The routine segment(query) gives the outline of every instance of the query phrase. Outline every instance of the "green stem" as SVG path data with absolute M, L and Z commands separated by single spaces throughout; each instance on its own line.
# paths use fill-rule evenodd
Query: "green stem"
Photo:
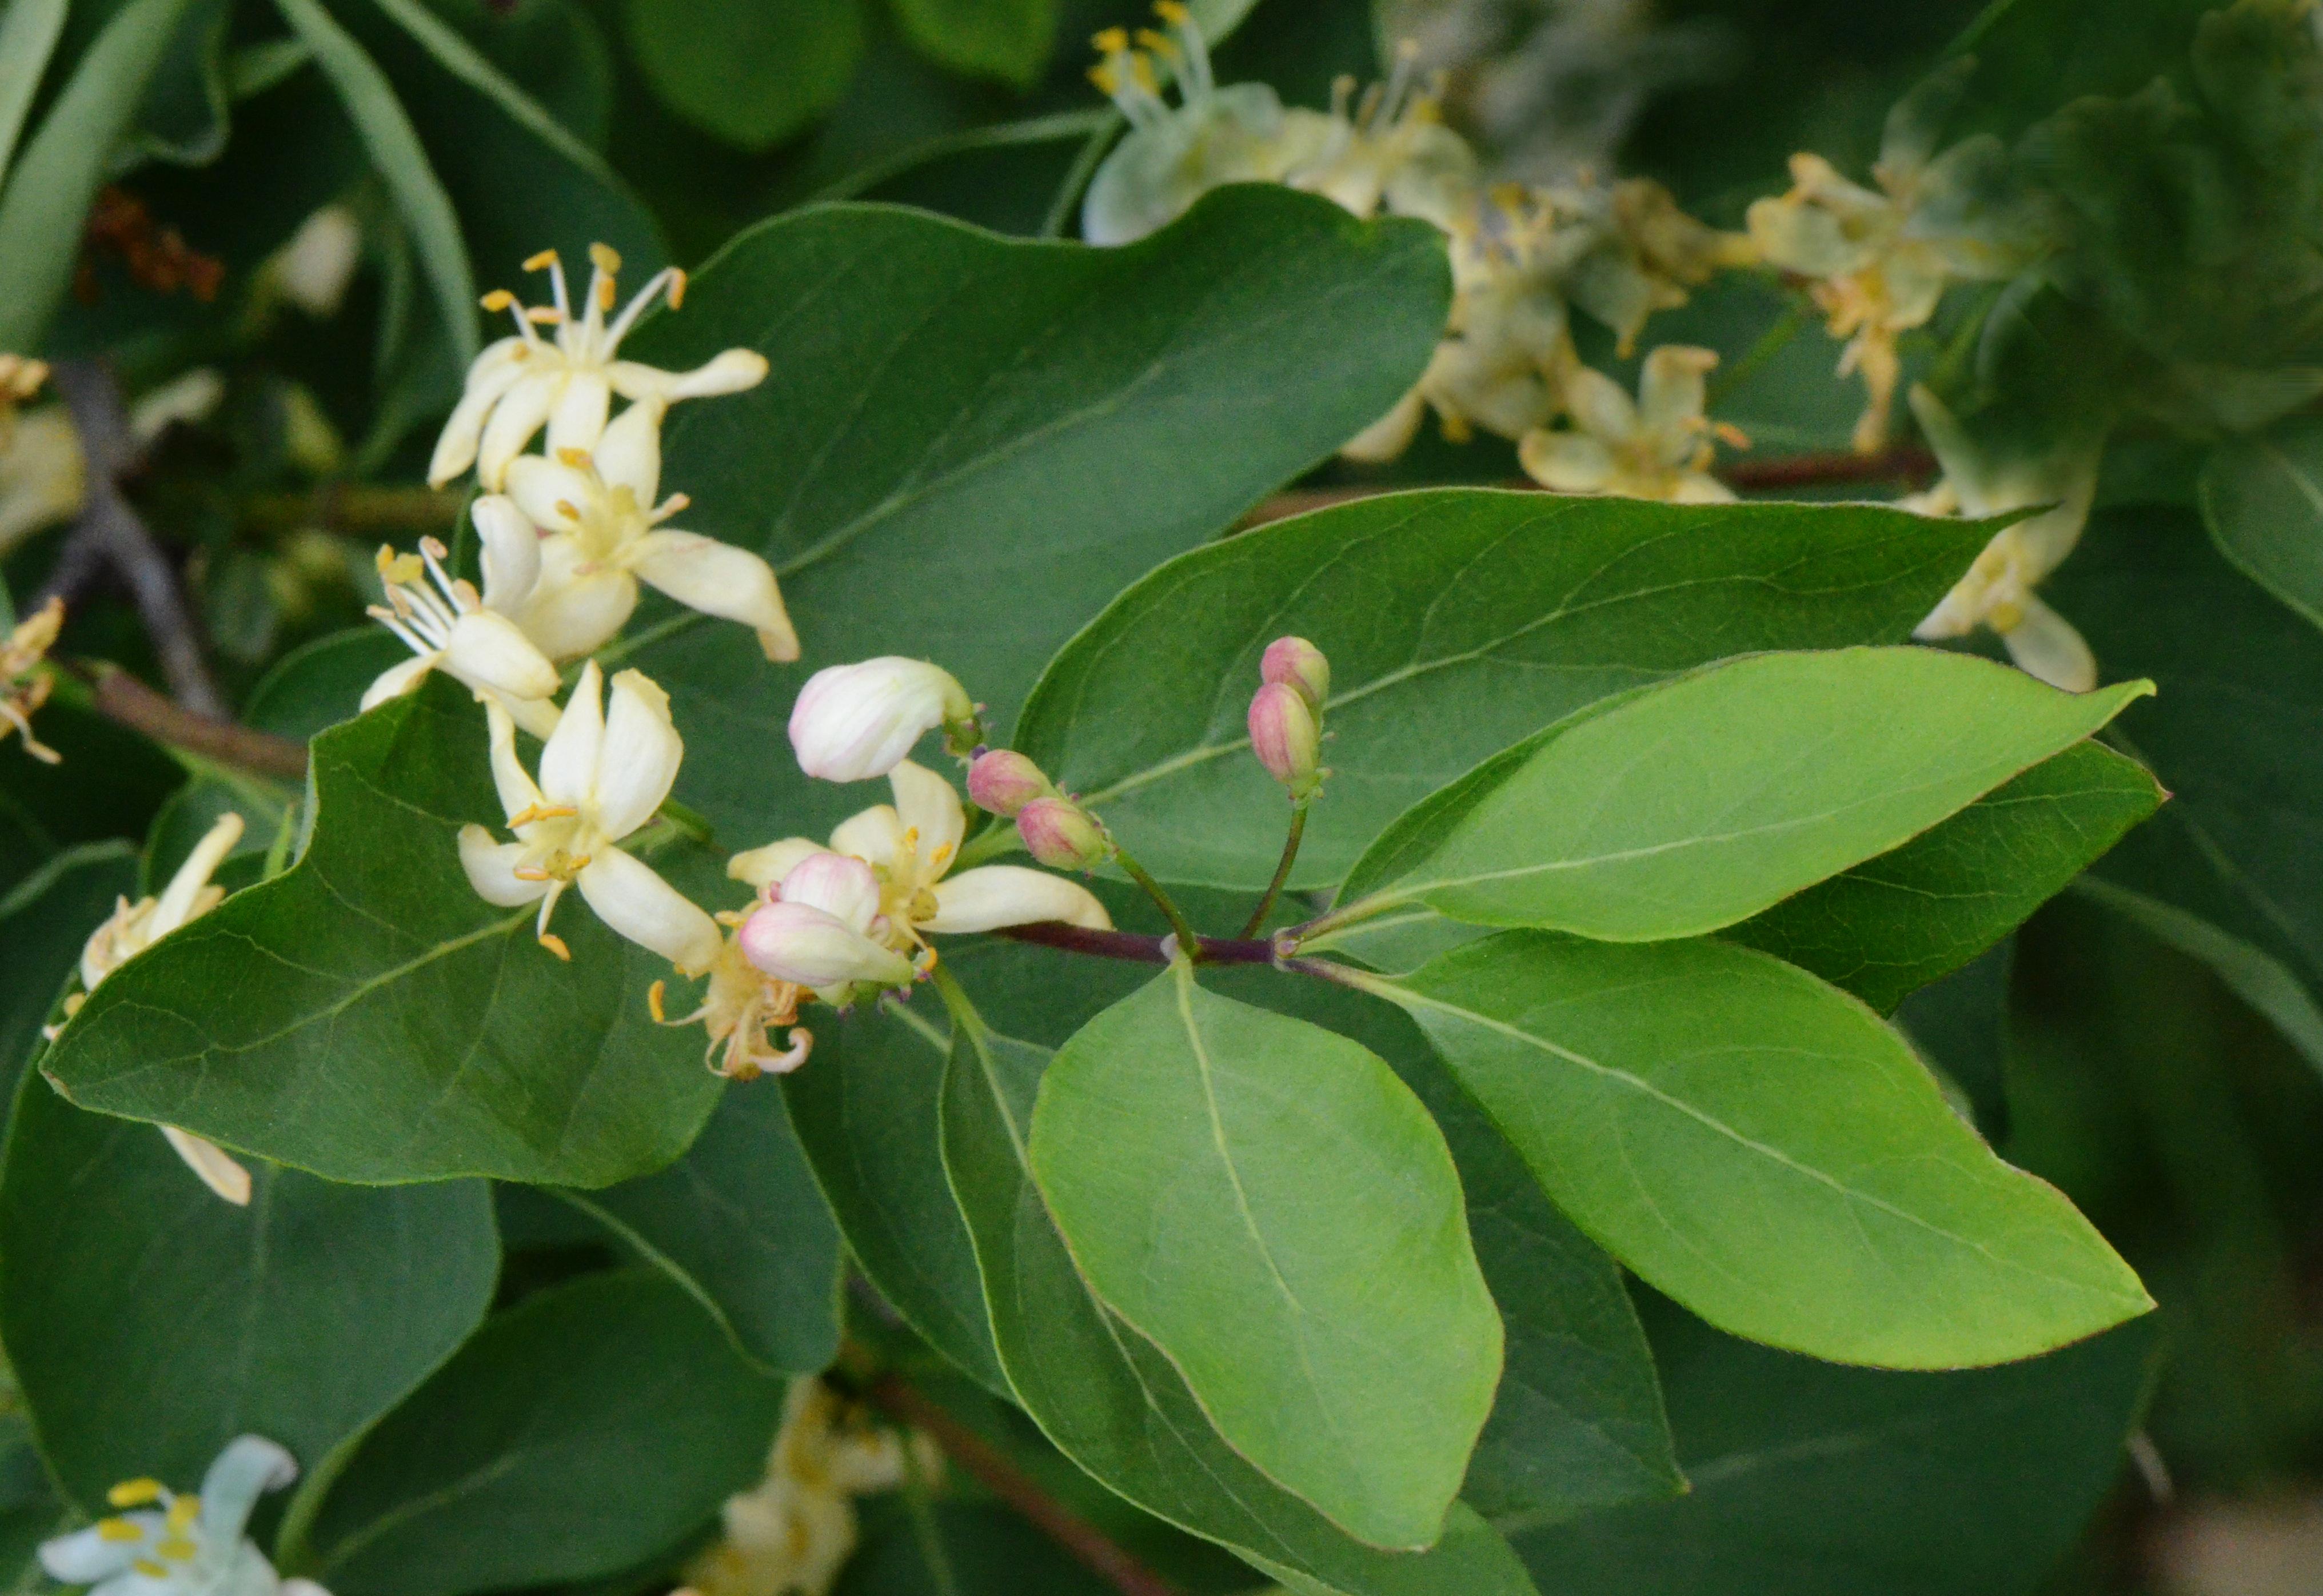
M 988 824 L 962 846 L 953 869 L 960 871 L 1004 857 L 1021 848 L 1021 841 L 1014 825 L 1004 821 Z
M 1038 236 L 1044 240 L 1062 239 L 1065 226 L 1101 161 L 1125 124 L 1125 120 L 1116 111 L 1090 134 L 1064 178 L 1044 217 Z
M 1197 962 L 1201 959 L 1201 940 L 1180 908 L 1153 877 L 1116 843 L 1115 847 L 1115 860 L 1150 897 L 1171 925 L 1180 956 Z
M 897 1434 L 902 1449 L 905 1479 L 903 1491 L 915 1540 L 938 1596 L 960 1596 L 960 1589 L 949 1557 L 933 1509 L 932 1495 L 909 1430 L 899 1427 Z
M 1717 405 L 1740 387 L 1804 327 L 1810 307 L 1803 296 L 1794 298 L 1785 312 L 1740 358 L 1712 378 L 1708 388 L 1704 408 Z
M 1263 894 L 1239 934 L 1244 940 L 1255 937 L 1280 894 L 1293 867 L 1302 839 L 1309 805 L 1308 801 L 1295 801 L 1285 843 L 1278 865 Z
M 1335 908 L 1282 934 L 1289 952 L 1295 953 L 1331 933 L 1384 913 L 1396 907 L 1401 900 L 1379 893 Z
M 969 995 L 944 964 L 938 962 L 931 972 L 932 982 L 950 1014 L 955 1025 L 978 1034 L 987 1033 L 988 1028 Z
M 714 829 L 707 819 L 696 811 L 672 799 L 665 798 L 659 808 L 659 814 L 674 825 L 679 831 L 698 842 L 707 845 L 714 841 Z

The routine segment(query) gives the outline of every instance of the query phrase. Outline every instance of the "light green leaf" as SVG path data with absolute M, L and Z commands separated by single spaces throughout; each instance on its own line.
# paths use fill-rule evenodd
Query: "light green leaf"
M 2323 421 L 2296 416 L 2260 434 L 2233 439 L 2216 447 L 2203 464 L 2199 483 L 2199 506 L 2209 535 L 2230 563 L 2311 621 L 2323 626 Z
M 930 59 L 955 71 L 994 78 L 1021 89 L 1037 83 L 1054 50 L 1059 19 L 1057 0 L 893 0 L 895 14 L 911 43 Z
M 358 130 L 373 167 L 389 191 L 430 285 L 446 337 L 464 362 L 480 347 L 476 327 L 476 292 L 458 216 L 392 84 L 375 60 L 319 0 L 275 0 L 285 19 L 331 81 L 348 116 Z
M 724 1498 L 758 1480 L 778 1416 L 783 1387 L 744 1363 L 717 1325 L 680 1287 L 653 1273 L 613 1273 L 542 1291 L 490 1321 L 446 1366 L 367 1435 L 325 1501 L 294 1567 L 324 1582 L 335 1596 L 442 1596 L 584 1580 L 618 1573 L 666 1550 L 712 1517 Z
M 747 232 L 700 273 L 680 313 L 656 317 L 624 345 L 637 360 L 683 369 L 739 344 L 766 353 L 772 375 L 748 394 L 677 407 L 666 427 L 666 485 L 692 494 L 687 527 L 759 551 L 776 565 L 805 649 L 799 666 L 770 669 L 748 632 L 648 601 L 629 656 L 670 691 L 694 748 L 678 793 L 741 846 L 820 830 L 873 799 L 861 790 L 805 781 L 781 751 L 790 706 L 809 669 L 890 651 L 941 660 L 1004 725 L 1049 654 L 1153 563 L 1217 534 L 1277 485 L 1317 463 L 1395 400 L 1426 361 L 1441 329 L 1448 287 L 1441 234 L 1422 225 L 1357 223 L 1327 201 L 1278 188 L 1242 186 L 1215 193 L 1173 226 L 1124 250 L 1010 241 L 914 213 L 867 206 L 815 207 Z
M 0 349 L 24 352 L 39 348 L 44 330 L 67 289 L 78 252 L 86 212 L 142 103 L 145 91 L 194 0 L 126 0 L 90 43 L 16 161 L 0 195 Z
M 421 690 L 317 738 L 311 748 L 317 812 L 307 852 L 288 873 L 238 894 L 110 976 L 85 1004 L 42 1065 L 82 1107 L 179 1124 L 217 1142 L 341 1180 L 388 1182 L 471 1176 L 600 1186 L 666 1165 L 688 1145 L 716 1102 L 720 1082 L 702 1068 L 700 1032 L 653 1024 L 645 993 L 668 966 L 608 931 L 574 896 L 554 922 L 573 953 L 566 964 L 533 942 L 533 910 L 499 910 L 475 896 L 457 859 L 456 835 L 463 821 L 499 825 L 481 713 L 464 690 L 436 675 Z M 656 856 L 655 865 L 706 886 L 716 866 L 682 847 Z
M 1359 862 L 1341 896 L 1366 913 L 1415 902 L 1473 923 L 1549 927 L 1613 941 L 1685 937 L 1731 924 L 1908 839 L 2032 766 L 2091 734 L 2152 684 L 2135 682 L 2077 697 L 1978 657 L 1914 647 L 1749 656 L 1593 707 L 1520 744 L 1400 818 Z
M 1434 1122 L 1377 1055 L 1331 1032 L 1202 991 L 1182 963 L 1088 1024 L 1060 1050 L 1042 1081 L 1028 1151 L 1036 1179 L 1080 1268 L 1102 1299 L 1168 1353 L 1228 1443 L 1361 1541 L 1416 1550 L 1437 1539 L 1501 1371 L 1502 1331 L 1470 1243 L 1458 1178 Z
M 991 1390 L 1013 1400 L 1014 1394 L 994 1351 L 971 1243 L 947 1182 L 939 1142 L 942 1067 L 913 1030 L 916 1018 L 869 1005 L 818 1025 L 812 1065 L 783 1078 L 782 1088 L 794 1126 L 851 1252 L 871 1281 L 923 1339 Z
M 1965 964 L 2025 918 L 2159 807 L 2163 796 L 2149 771 L 2097 744 L 2082 742 L 2039 764 L 1904 845 L 1773 906 L 1724 933 L 1731 940 L 1782 957 L 1861 998 L 1885 1014 L 1912 992 Z
M 19 137 L 63 26 L 69 0 L 10 0 L 5 12 L 0 14 L 0 181 L 5 179 Z
M 781 5 L 698 5 L 684 0 L 624 0 L 622 14 L 638 67 L 655 94 L 684 121 L 730 143 L 753 151 L 767 150 L 796 133 L 831 108 L 847 89 L 863 50 L 865 24 L 860 0 L 792 0 Z
M 685 1155 L 666 1170 L 592 1193 L 559 1191 L 557 1195 L 598 1219 L 688 1289 L 725 1327 L 745 1356 L 770 1369 L 803 1373 L 830 1365 L 839 1348 L 840 1237 L 785 1110 L 780 1090 L 767 1082 L 731 1087 Z
M 247 1208 L 221 1201 L 189 1170 L 153 1125 L 81 1113 L 35 1076 L 23 1081 L 0 1181 L 0 1332 L 49 1464 L 82 1509 L 100 1513 L 110 1484 L 147 1474 L 189 1487 L 228 1439 L 253 1430 L 289 1447 L 310 1480 L 327 1472 L 334 1454 L 447 1358 L 485 1316 L 500 1259 L 488 1188 L 476 1180 L 385 1189 L 338 1186 L 260 1162 L 250 1166 L 252 1197 Z
M 1171 1362 L 1097 1298 L 1077 1269 L 1032 1178 L 1027 1149 L 1038 1087 L 1050 1050 L 983 1031 L 956 1030 L 943 1090 L 941 1148 L 953 1188 L 974 1239 L 999 1357 L 1027 1412 L 1058 1447 L 1092 1476 L 1146 1511 L 1226 1546 L 1284 1579 L 1291 1571 L 1347 1596 L 1531 1596 L 1531 1587 L 1498 1536 L 1456 1504 L 1442 1541 L 1421 1555 L 1384 1552 L 1352 1540 L 1308 1505 L 1258 1472 L 1215 1431 Z
M 2059 1192 L 2002 1162 L 1952 1111 L 1904 1041 L 1857 1002 L 1763 953 L 1708 941 L 1622 947 L 1520 931 L 1446 954 L 1381 994 L 1404 1004 L 1560 1207 L 1635 1272 L 1722 1329 L 1832 1361 L 1898 1368 L 1957 1368 L 2025 1357 L 2097 1333 L 2153 1307 L 2135 1277 Z
M 115 839 L 75 847 L 56 856 L 0 898 L 0 938 L 9 951 L 0 961 L 0 1093 L 13 1105 L 19 1076 L 40 1043 L 42 1027 L 50 1021 L 89 934 L 107 919 L 120 898 L 137 895 L 138 853 L 127 841 Z
M 1244 720 L 1265 645 L 1286 633 L 1310 637 L 1332 660 L 1327 797 L 1311 812 L 1295 885 L 1335 884 L 1395 815 L 1510 744 L 1602 697 L 1744 652 L 1903 642 L 1990 536 L 1990 526 L 1919 518 L 1881 507 L 1772 504 L 1708 508 L 1456 488 L 1382 496 L 1279 522 L 1178 557 L 1123 594 L 1051 663 L 1018 724 L 1015 742 L 1067 787 L 1097 803 L 1147 866 L 1168 879 L 1258 889 L 1271 875 L 1281 842 L 1281 795 L 1249 752 Z
M 1683 1461 L 1694 1489 L 1686 1497 L 1533 1529 L 1511 1520 L 1507 1528 L 1547 1596 L 1867 1596 L 2028 1595 L 2068 1548 L 2122 1471 L 2122 1451 L 2154 1371 L 2159 1327 L 2150 1320 L 2026 1363 L 1976 1371 L 1909 1374 L 1840 1368 L 1734 1341 L 1668 1309 L 1650 1318 Z

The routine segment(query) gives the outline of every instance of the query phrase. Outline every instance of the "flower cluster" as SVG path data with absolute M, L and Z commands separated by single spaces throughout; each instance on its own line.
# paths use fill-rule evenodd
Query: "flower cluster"
M 303 1578 L 282 1579 L 244 1530 L 261 1495 L 287 1486 L 298 1477 L 297 1463 L 285 1448 L 259 1435 L 244 1435 L 229 1443 L 207 1470 L 198 1495 L 179 1495 L 152 1479 L 133 1480 L 113 1487 L 107 1500 L 117 1512 L 84 1529 L 44 1541 L 39 1546 L 40 1564 L 52 1578 L 68 1584 L 90 1587 L 90 1596 L 327 1596 L 322 1586 Z

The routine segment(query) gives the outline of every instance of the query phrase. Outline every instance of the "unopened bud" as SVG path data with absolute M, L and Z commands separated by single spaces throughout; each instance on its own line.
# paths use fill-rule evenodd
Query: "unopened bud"
M 990 749 L 976 757 L 966 776 L 969 796 L 979 808 L 1005 818 L 1015 818 L 1025 805 L 1038 799 L 1056 795 L 1056 788 L 1034 763 L 1020 753 L 1005 749 Z
M 1109 839 L 1101 825 L 1079 805 L 1063 796 L 1042 796 L 1024 804 L 1015 817 L 1020 838 L 1034 860 L 1051 868 L 1088 870 L 1104 861 L 1112 852 Z
M 1320 788 L 1320 730 L 1307 700 L 1297 687 L 1282 681 L 1262 684 L 1252 700 L 1247 724 L 1254 753 L 1270 775 L 1287 788 L 1294 800 L 1308 799 Z
M 1327 699 L 1331 671 L 1327 656 L 1315 645 L 1302 637 L 1290 636 L 1279 638 L 1268 646 L 1262 658 L 1261 674 L 1263 683 L 1290 685 L 1299 693 L 1310 709 L 1319 711 Z
M 973 737 L 977 712 L 966 692 L 950 674 L 927 662 L 895 656 L 886 656 L 819 671 L 802 690 L 788 723 L 788 733 L 803 771 L 822 779 L 846 783 L 886 775 L 904 759 L 922 735 L 941 726 L 954 743 Z

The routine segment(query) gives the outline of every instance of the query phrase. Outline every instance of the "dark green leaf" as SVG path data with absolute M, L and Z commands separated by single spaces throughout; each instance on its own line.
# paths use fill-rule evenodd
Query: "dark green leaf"
M 2323 421 L 2298 417 L 2261 434 L 2232 440 L 2213 450 L 2202 467 L 2199 491 L 2204 521 L 2222 554 L 2240 570 L 2311 621 L 2323 626 Z
M 36 718 L 37 735 L 64 756 L 60 765 L 43 764 L 24 754 L 13 737 L 0 746 L 0 893 L 11 889 L 47 860 L 78 843 L 144 835 L 159 806 L 184 780 L 184 770 L 154 744 L 114 722 L 59 698 L 40 710 Z
M 438 1596 L 581 1580 L 619 1573 L 666 1550 L 712 1516 L 724 1498 L 758 1479 L 780 1409 L 782 1385 L 752 1371 L 685 1290 L 657 1275 L 615 1273 L 540 1292 L 490 1321 L 447 1365 L 364 1438 L 314 1520 L 301 1567 L 339 1596 Z
M 1388 495 L 1277 523 L 1175 559 L 1122 596 L 1052 663 L 1019 722 L 1015 742 L 1064 785 L 1098 803 L 1145 864 L 1166 878 L 1256 888 L 1270 876 L 1281 841 L 1281 795 L 1249 753 L 1244 721 L 1263 647 L 1286 633 L 1309 637 L 1333 662 L 1327 798 L 1313 810 L 1295 884 L 1312 887 L 1339 881 L 1370 840 L 1399 813 L 1500 749 L 1603 697 L 1743 652 L 1903 641 L 1990 535 L 1990 528 L 1864 506 L 1758 505 L 1710 509 L 1471 489 Z
M 1501 1373 L 1502 1330 L 1470 1243 L 1458 1176 L 1432 1119 L 1382 1059 L 1349 1038 L 1204 991 L 1183 962 L 1092 1022 L 1064 1046 L 1042 1080 L 1028 1152 L 1034 1175 L 1078 1264 L 1105 1302 L 1170 1355 L 1222 1435 L 1253 1463 L 1362 1541 L 1416 1550 L 1437 1540 Z
M 593 1193 L 560 1193 L 576 1206 L 596 1216 L 684 1286 L 723 1324 L 746 1356 L 772 1369 L 807 1373 L 829 1366 L 839 1348 L 840 1237 L 785 1110 L 781 1091 L 767 1083 L 731 1087 L 686 1154 L 667 1169 Z
M 436 675 L 422 690 L 315 740 L 313 777 L 319 806 L 308 851 L 287 874 L 238 894 L 107 978 L 43 1062 L 68 1095 L 86 1107 L 179 1124 L 223 1143 L 343 1180 L 394 1181 L 469 1176 L 598 1186 L 657 1169 L 682 1152 L 714 1105 L 720 1083 L 701 1066 L 700 1032 L 653 1025 L 645 992 L 668 967 L 611 932 L 575 901 L 556 921 L 573 954 L 568 965 L 533 942 L 531 910 L 499 910 L 474 895 L 458 860 L 455 838 L 462 821 L 499 824 L 481 714 L 464 691 Z
M 914 47 L 941 65 L 961 72 L 993 77 L 1021 89 L 1038 81 L 1055 46 L 1058 21 L 1058 0 L 894 0 L 895 12 Z
M 685 121 L 729 142 L 754 151 L 769 149 L 830 110 L 846 90 L 863 49 L 864 22 L 860 0 L 792 0 L 781 5 L 698 5 L 681 0 L 624 0 L 622 14 L 638 68 L 656 94 Z
M 0 962 L 0 1090 L 14 1103 L 18 1078 L 39 1042 L 42 1027 L 50 1021 L 89 934 L 108 918 L 119 899 L 137 895 L 138 856 L 132 845 L 118 839 L 75 848 L 56 856 L 0 899 L 0 937 L 8 953 Z
M 458 1348 L 489 1307 L 500 1261 L 488 1188 L 478 1180 L 384 1189 L 339 1186 L 262 1163 L 251 1167 L 252 1198 L 246 1208 L 221 1201 L 188 1169 L 155 1126 L 78 1111 L 35 1077 L 23 1082 L 0 1187 L 0 1331 L 49 1463 L 84 1511 L 101 1511 L 108 1485 L 146 1474 L 189 1485 L 234 1435 L 256 1431 L 289 1447 L 309 1476 Z
M 1723 1329 L 1830 1360 L 1898 1368 L 1960 1367 L 2025 1357 L 2094 1334 L 2152 1307 L 2136 1278 L 2058 1191 L 2000 1161 L 1952 1110 L 1905 1042 L 1860 1004 L 1764 954 L 1711 941 L 1612 946 L 1538 933 L 1510 933 L 1448 953 L 1382 994 L 1403 1004 L 1561 1208 L 1640 1276 Z
M 10 0 L 5 14 L 0 14 L 0 179 L 5 179 L 20 135 L 65 21 L 69 0 Z

